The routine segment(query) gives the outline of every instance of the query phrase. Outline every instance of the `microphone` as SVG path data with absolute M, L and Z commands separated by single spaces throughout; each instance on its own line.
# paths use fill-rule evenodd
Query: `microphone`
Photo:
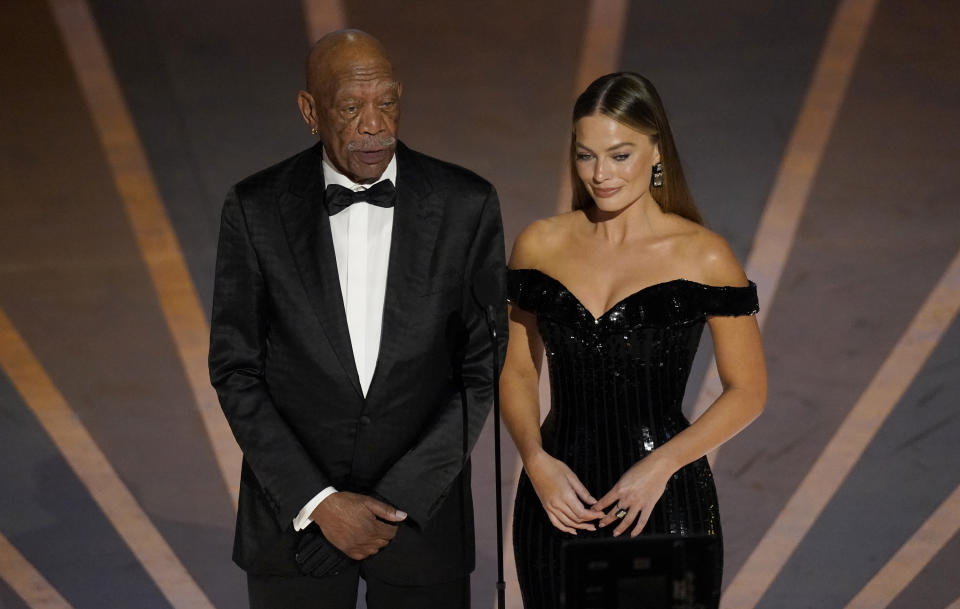
M 499 285 L 497 274 L 494 270 L 487 268 L 478 272 L 474 279 L 473 286 L 473 294 L 477 302 L 484 310 L 489 332 L 495 341 L 497 334 L 495 319 L 495 307 L 501 304 Z
M 501 476 L 500 406 L 498 382 L 500 365 L 499 359 L 498 336 L 496 325 L 496 308 L 503 305 L 502 294 L 497 271 L 487 268 L 478 272 L 474 278 L 473 287 L 474 298 L 484 311 L 491 343 L 493 374 L 494 445 L 495 461 L 495 489 L 497 536 L 498 580 L 496 584 L 499 609 L 505 609 L 505 585 L 503 567 L 503 526 Z

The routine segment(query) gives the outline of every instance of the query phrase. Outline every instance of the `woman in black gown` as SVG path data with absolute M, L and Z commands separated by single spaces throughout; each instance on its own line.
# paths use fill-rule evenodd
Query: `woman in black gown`
M 526 609 L 560 608 L 562 544 L 574 538 L 648 534 L 721 536 L 716 490 L 705 455 L 741 430 L 761 412 L 766 398 L 766 374 L 756 320 L 757 294 L 724 240 L 704 227 L 688 191 L 660 98 L 648 80 L 634 73 L 617 73 L 599 78 L 579 97 L 574 108 L 571 159 L 574 190 L 573 212 L 534 222 L 516 240 L 508 273 L 508 292 L 511 305 L 509 346 L 500 383 L 504 418 L 524 463 L 514 511 L 514 545 L 519 581 Z M 680 410 L 686 383 L 704 325 L 710 328 L 724 391 L 701 418 L 691 425 Z M 541 428 L 538 389 L 542 354 L 548 361 L 552 405 Z M 715 582 L 720 581 L 723 560 L 717 560 Z

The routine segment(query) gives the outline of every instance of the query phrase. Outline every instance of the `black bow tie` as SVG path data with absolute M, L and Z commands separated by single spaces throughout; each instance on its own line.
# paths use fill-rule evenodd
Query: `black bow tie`
M 396 190 L 391 180 L 382 180 L 366 190 L 354 191 L 342 186 L 334 184 L 327 186 L 325 193 L 325 200 L 329 215 L 332 216 L 347 208 L 354 203 L 365 202 L 380 207 L 388 208 L 394 206 Z

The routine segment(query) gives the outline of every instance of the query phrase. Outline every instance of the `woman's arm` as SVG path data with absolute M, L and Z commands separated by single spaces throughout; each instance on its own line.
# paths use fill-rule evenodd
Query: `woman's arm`
M 516 445 L 528 476 L 553 525 L 562 531 L 575 534 L 577 529 L 594 530 L 595 526 L 589 522 L 599 519 L 604 514 L 586 507 L 596 501 L 566 464 L 554 458 L 543 449 L 540 427 L 539 385 L 544 348 L 537 326 L 536 315 L 511 305 L 509 309 L 509 337 L 506 356 L 499 384 L 503 419 Z M 511 268 L 535 268 L 533 227 L 529 227 L 517 239 L 510 262 Z
M 501 404 L 504 421 L 517 447 L 520 456 L 524 463 L 543 450 L 540 431 L 539 379 L 544 348 L 536 324 L 536 316 L 511 304 L 509 311 L 508 347 L 500 379 Z
M 689 427 L 661 447 L 661 458 L 674 464 L 677 469 L 697 459 L 721 445 L 742 430 L 762 413 L 766 400 L 767 388 L 766 371 L 758 325 L 754 316 L 725 317 L 718 316 L 707 319 L 713 341 L 718 372 L 723 389 L 721 394 L 700 418 Z

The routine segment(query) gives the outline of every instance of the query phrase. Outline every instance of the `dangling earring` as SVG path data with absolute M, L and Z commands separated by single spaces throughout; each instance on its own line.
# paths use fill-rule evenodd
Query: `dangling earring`
M 318 135 L 318 131 L 316 127 L 312 127 L 311 130 L 311 135 L 315 135 L 314 136 Z
M 662 187 L 663 183 L 663 167 L 662 162 L 658 162 L 653 166 L 652 179 L 652 186 L 657 188 Z

